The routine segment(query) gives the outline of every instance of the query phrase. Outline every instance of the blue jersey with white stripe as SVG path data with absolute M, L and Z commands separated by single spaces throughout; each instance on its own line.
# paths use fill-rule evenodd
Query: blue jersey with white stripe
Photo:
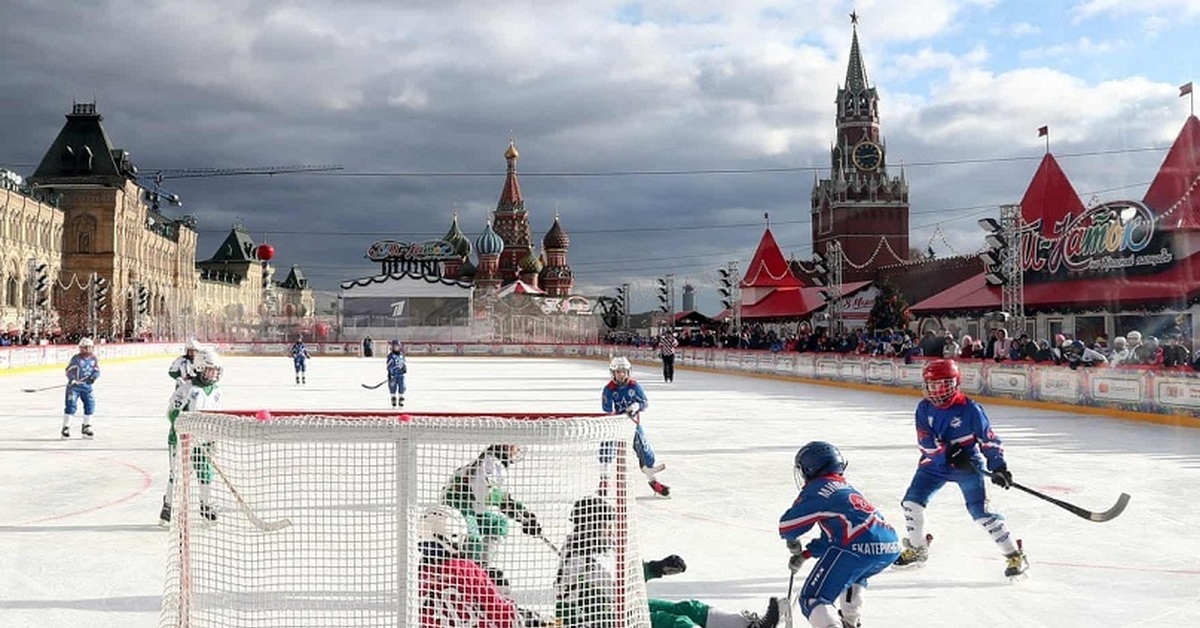
M 386 358 L 386 368 L 389 379 L 398 379 L 405 374 L 407 370 L 406 363 L 406 359 L 404 353 L 389 352 Z
M 821 529 L 821 537 L 810 542 L 806 549 L 819 558 L 830 546 L 863 555 L 881 555 L 899 552 L 899 540 L 896 532 L 892 527 L 867 499 L 838 474 L 829 474 L 808 481 L 793 504 L 780 519 L 779 530 L 781 537 L 790 541 L 798 538 L 816 525 Z
M 939 408 L 926 399 L 919 403 L 916 410 L 915 423 L 921 456 L 918 466 L 948 477 L 956 472 L 947 460 L 947 446 L 955 444 L 969 451 L 977 467 L 993 470 L 1005 464 L 1001 439 L 991 429 L 989 419 L 981 405 L 959 393 L 947 408 Z
M 604 388 L 602 394 L 602 408 L 605 413 L 617 414 L 626 412 L 629 407 L 635 403 L 639 405 L 640 411 L 648 409 L 648 400 L 642 387 L 630 377 L 623 385 L 611 380 Z

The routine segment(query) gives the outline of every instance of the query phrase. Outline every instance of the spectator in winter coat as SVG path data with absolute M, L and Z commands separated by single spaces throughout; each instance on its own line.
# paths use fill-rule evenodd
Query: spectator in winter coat
M 962 348 L 955 339 L 952 333 L 948 331 L 945 335 L 942 356 L 947 359 L 957 359 L 962 351 Z
M 1114 367 L 1131 360 L 1132 354 L 1129 349 L 1127 339 L 1123 336 L 1118 336 L 1113 339 L 1113 349 L 1109 357 L 1109 364 Z

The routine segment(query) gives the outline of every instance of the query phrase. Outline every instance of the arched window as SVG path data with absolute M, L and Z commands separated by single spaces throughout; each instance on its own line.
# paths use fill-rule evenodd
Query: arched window
M 80 253 L 92 253 L 92 246 L 91 233 L 86 231 L 82 231 L 78 233 L 77 252 Z
M 18 291 L 18 284 L 15 277 L 10 276 L 6 281 L 5 302 L 7 307 L 18 307 L 18 300 L 19 296 Z

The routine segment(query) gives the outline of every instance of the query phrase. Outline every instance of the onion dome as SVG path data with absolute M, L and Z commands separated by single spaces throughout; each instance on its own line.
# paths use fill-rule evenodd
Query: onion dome
M 463 262 L 459 269 L 459 278 L 471 278 L 475 277 L 478 271 L 477 267 L 469 260 Z
M 516 149 L 514 140 L 510 140 L 510 143 L 503 156 L 508 160 L 515 160 L 519 158 L 519 153 Z
M 466 257 L 470 255 L 471 251 L 471 244 L 469 240 L 462 231 L 458 223 L 457 213 L 455 213 L 450 230 L 447 233 L 442 239 L 451 244 L 454 250 L 459 256 Z
M 477 252 L 479 256 L 494 255 L 498 255 L 502 253 L 505 247 L 504 241 L 493 229 L 490 221 L 488 221 L 482 234 L 476 239 L 475 246 Z
M 544 267 L 543 261 L 531 250 L 526 256 L 519 261 L 518 265 L 521 273 L 531 273 L 536 274 L 540 273 Z
M 570 243 L 570 239 L 561 227 L 558 215 L 556 214 L 553 225 L 543 238 L 543 248 L 547 250 L 558 249 L 567 249 Z

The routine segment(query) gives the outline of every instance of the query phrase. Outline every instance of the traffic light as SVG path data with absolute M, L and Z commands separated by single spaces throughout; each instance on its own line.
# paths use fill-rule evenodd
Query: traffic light
M 1010 278 L 1006 275 L 1005 261 L 1007 256 L 1012 254 L 1008 241 L 1000 224 L 992 218 L 983 218 L 978 221 L 979 226 L 987 232 L 985 239 L 987 247 L 980 255 L 981 260 L 985 263 L 985 282 L 990 286 L 1002 286 L 1009 282 Z
M 735 295 L 734 297 L 736 279 L 734 271 L 726 266 L 717 270 L 719 277 L 719 285 L 718 292 L 721 297 L 721 304 L 727 310 L 733 309 L 735 302 Z
M 144 285 L 138 285 L 136 293 L 136 301 L 137 313 L 144 316 L 148 313 L 149 305 L 149 293 L 148 288 Z
M 622 284 L 616 288 L 616 306 L 619 312 L 625 312 L 628 305 L 628 284 Z
M 671 304 L 670 293 L 667 280 L 663 278 L 656 279 L 658 298 L 660 302 L 660 310 L 665 313 L 669 313 L 671 309 Z
M 830 284 L 829 277 L 829 270 L 825 256 L 819 253 L 813 253 L 813 281 L 816 286 L 827 286 Z
M 94 304 L 95 310 L 98 314 L 106 306 L 109 292 L 108 280 L 103 277 L 97 275 L 94 280 L 94 291 L 95 299 Z
M 43 308 L 48 304 L 50 292 L 50 281 L 48 273 L 48 265 L 45 263 L 37 263 L 34 267 L 33 280 L 34 278 L 34 300 L 36 307 Z

